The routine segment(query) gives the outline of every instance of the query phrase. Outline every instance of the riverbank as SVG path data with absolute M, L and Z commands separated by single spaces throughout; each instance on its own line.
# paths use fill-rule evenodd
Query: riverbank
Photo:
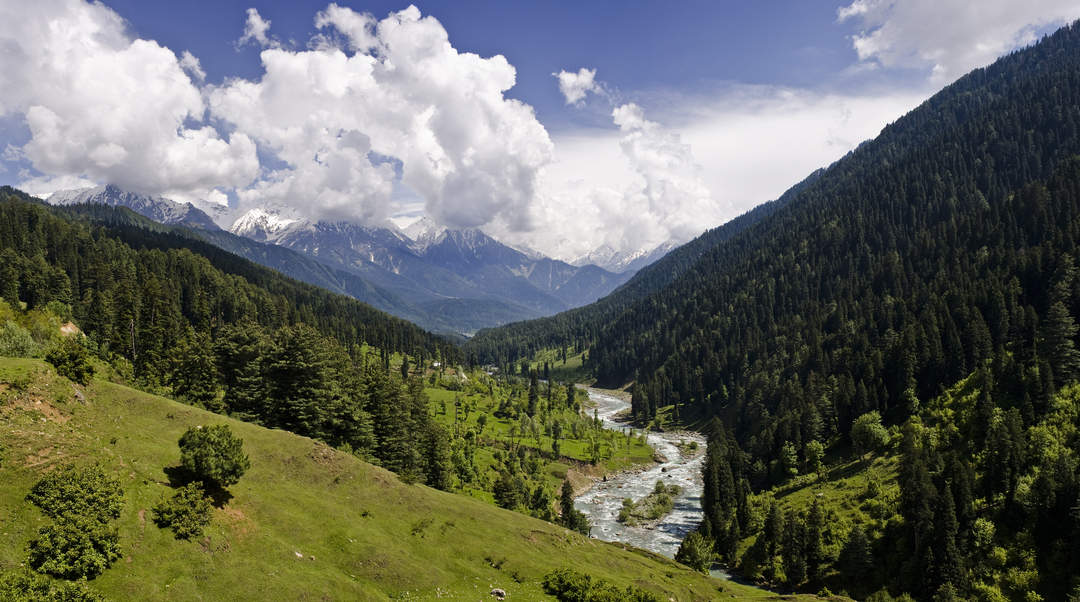
M 704 450 L 704 439 L 698 434 L 685 431 L 672 432 L 647 432 L 646 437 L 658 462 L 608 475 L 606 480 L 601 479 L 575 498 L 575 507 L 586 514 L 593 526 L 592 536 L 607 541 L 622 542 L 673 558 L 683 537 L 698 526 L 702 519 L 701 500 L 702 489 L 701 474 L 702 452 L 685 456 L 679 448 L 690 441 L 695 442 L 700 450 Z M 680 492 L 673 501 L 671 512 L 653 524 L 633 526 L 620 523 L 617 518 L 624 499 L 641 500 L 653 491 L 658 481 L 679 487 Z M 588 389 L 592 408 L 605 428 L 625 433 L 630 426 L 618 417 L 629 408 L 629 394 L 623 391 Z

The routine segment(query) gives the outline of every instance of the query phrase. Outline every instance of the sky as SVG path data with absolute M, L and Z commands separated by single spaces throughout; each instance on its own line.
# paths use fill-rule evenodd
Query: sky
M 266 207 L 291 217 L 380 223 L 425 215 L 450 228 L 478 227 L 506 242 L 572 261 L 598 249 L 631 252 L 687 240 L 778 195 L 819 167 L 827 166 L 959 76 L 1080 17 L 1076 0 L 872 0 L 741 2 L 558 2 L 439 1 L 424 3 L 111 0 L 0 0 L 0 181 L 36 194 L 107 183 L 171 198 L 229 205 L 235 214 Z

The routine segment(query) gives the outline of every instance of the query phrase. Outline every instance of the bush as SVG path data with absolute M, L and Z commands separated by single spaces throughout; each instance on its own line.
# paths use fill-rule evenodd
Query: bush
M 7 602 L 104 602 L 105 598 L 90 588 L 83 582 L 59 582 L 28 570 L 22 570 L 0 574 L 0 600 Z
M 76 336 L 70 336 L 62 339 L 47 352 L 45 359 L 54 366 L 59 374 L 73 381 L 84 385 L 88 384 L 94 373 L 94 368 L 90 361 L 90 353 L 79 341 Z
M 236 483 L 250 466 L 250 461 L 242 449 L 243 441 L 234 435 L 228 425 L 217 425 L 191 427 L 180 439 L 181 465 L 197 479 L 209 484 L 225 487 Z
M 29 554 L 29 565 L 40 572 L 67 579 L 93 578 L 99 575 L 120 557 L 117 530 L 87 517 L 77 516 L 63 519 L 52 525 L 40 529 L 37 538 L 30 543 Z
M 656 595 L 636 587 L 630 586 L 623 590 L 602 579 L 594 578 L 592 576 L 567 569 L 559 569 L 545 575 L 543 582 L 544 591 L 564 602 L 660 602 L 660 598 Z
M 712 565 L 713 555 L 713 540 L 702 536 L 698 531 L 693 531 L 683 540 L 675 556 L 676 561 L 686 565 L 695 570 L 707 574 Z
M 28 330 L 11 321 L 6 321 L 0 327 L 0 356 L 13 357 L 32 357 L 38 353 L 39 347 Z
M 201 484 L 194 482 L 180 488 L 171 498 L 162 500 L 153 509 L 155 523 L 162 528 L 171 527 L 176 539 L 190 539 L 198 537 L 202 534 L 204 528 L 210 521 L 210 513 L 211 505 Z
M 91 519 L 103 524 L 119 517 L 123 502 L 123 492 L 119 480 L 106 475 L 100 466 L 81 468 L 70 465 L 48 474 L 35 484 L 26 498 L 39 507 L 45 514 L 58 520 L 79 517 Z
M 880 414 L 876 411 L 872 411 L 857 417 L 851 429 L 851 438 L 857 452 L 863 454 L 883 448 L 889 441 L 888 431 L 882 426 Z

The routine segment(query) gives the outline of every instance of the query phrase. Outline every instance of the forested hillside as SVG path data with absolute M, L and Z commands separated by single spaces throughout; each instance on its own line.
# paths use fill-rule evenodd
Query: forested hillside
M 645 423 L 670 404 L 676 416 L 717 417 L 706 478 L 707 534 L 723 557 L 764 578 L 796 585 L 819 584 L 834 568 L 848 586 L 882 585 L 927 599 L 939 595 L 1061 599 L 1076 586 L 1080 555 L 1070 542 L 1080 526 L 1073 508 L 1079 496 L 1074 382 L 1080 374 L 1074 316 L 1080 315 L 1080 281 L 1076 273 L 1080 220 L 1080 26 L 1074 25 L 960 79 L 822 174 L 769 216 L 707 251 L 671 284 L 620 310 L 616 318 L 581 330 L 589 367 L 602 382 L 634 382 L 634 411 Z M 898 429 L 900 499 L 884 504 L 879 527 L 862 534 L 862 561 L 845 567 L 838 540 L 827 563 L 818 544 L 809 565 L 799 565 L 809 523 L 823 524 L 822 510 L 803 506 L 787 517 L 766 505 L 762 524 L 745 508 L 748 493 L 773 488 L 822 460 L 823 445 L 835 460 L 855 450 L 875 450 L 890 440 L 876 418 Z M 483 343 L 497 354 L 527 353 L 512 331 L 494 331 Z M 738 547 L 748 534 L 758 543 L 748 557 Z M 963 381 L 964 395 L 944 393 Z
M 55 300 L 71 305 L 74 317 L 92 339 L 131 360 L 139 372 L 162 372 L 155 364 L 189 325 L 199 332 L 247 320 L 270 328 L 304 321 L 347 346 L 365 342 L 388 352 L 426 353 L 453 353 L 453 346 L 407 322 L 388 315 L 352 299 L 297 282 L 204 243 L 135 225 L 106 228 L 76 222 L 61 210 L 49 208 L 8 187 L 0 188 L 0 233 L 2 298 L 26 302 L 30 308 Z M 102 208 L 113 213 L 123 210 Z

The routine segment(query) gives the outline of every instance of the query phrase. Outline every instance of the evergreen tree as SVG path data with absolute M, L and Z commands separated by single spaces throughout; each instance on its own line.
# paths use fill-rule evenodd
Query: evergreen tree
M 218 399 L 218 377 L 213 349 L 207 335 L 195 332 L 189 328 L 177 348 L 176 355 L 173 360 L 174 365 L 169 380 L 174 395 L 189 402 L 216 412 L 224 411 L 224 406 Z
M 861 525 L 856 525 L 851 528 L 839 558 L 838 566 L 846 581 L 855 587 L 860 588 L 873 566 L 873 560 L 870 547 L 870 543 Z
M 784 523 L 784 529 L 782 549 L 783 568 L 787 585 L 796 586 L 802 583 L 807 577 L 806 528 L 800 516 L 790 510 Z
M 537 412 L 539 399 L 539 387 L 537 374 L 533 371 L 530 375 L 530 378 L 528 394 L 528 402 L 527 413 L 529 417 L 535 416 Z

